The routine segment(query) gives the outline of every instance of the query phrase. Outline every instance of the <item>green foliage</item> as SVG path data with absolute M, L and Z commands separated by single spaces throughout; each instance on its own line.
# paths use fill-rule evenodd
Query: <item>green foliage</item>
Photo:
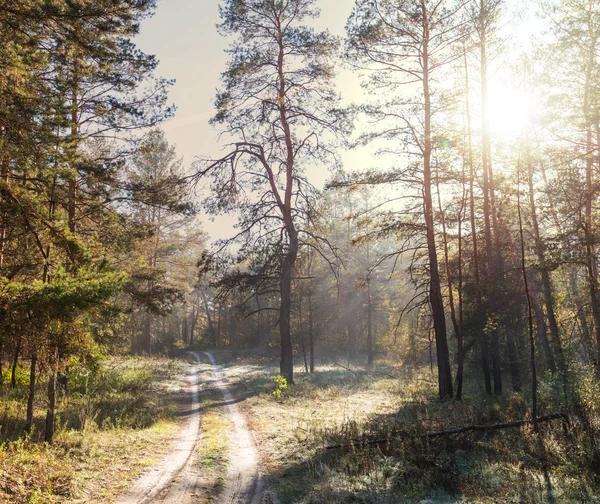
M 275 385 L 276 383 L 276 388 L 275 390 L 271 392 L 272 396 L 279 400 L 282 396 L 282 392 L 284 392 L 288 389 L 288 385 L 287 380 L 286 378 L 280 375 L 279 375 L 274 378 Z

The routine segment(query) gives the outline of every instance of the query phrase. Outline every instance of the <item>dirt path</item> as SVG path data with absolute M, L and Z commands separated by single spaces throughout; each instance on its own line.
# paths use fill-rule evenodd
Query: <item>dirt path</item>
M 219 504 L 257 504 L 261 502 L 263 491 L 263 484 L 258 469 L 258 453 L 252 436 L 249 430 L 245 419 L 237 403 L 233 398 L 223 378 L 223 370 L 217 364 L 211 352 L 204 352 L 210 360 L 213 366 L 213 373 L 217 385 L 223 396 L 227 415 L 234 425 L 234 430 L 230 437 L 230 463 L 227 482 L 223 491 L 218 500 Z
M 200 411 L 198 365 L 201 356 L 195 352 L 190 352 L 196 362 L 192 367 L 188 375 L 188 384 L 186 392 L 191 396 L 190 409 L 183 413 L 189 416 L 188 422 L 174 440 L 170 453 L 158 464 L 143 474 L 132 486 L 127 493 L 117 504 L 193 504 L 199 501 L 198 488 L 202 472 L 202 468 L 195 464 L 195 450 L 200 434 Z M 218 500 L 218 504 L 260 504 L 264 488 L 257 470 L 258 453 L 244 417 L 223 380 L 223 372 L 210 352 L 204 352 L 211 362 L 215 383 L 223 395 L 226 414 L 235 426 L 230 436 L 230 462 L 227 482 Z
M 187 381 L 186 394 L 191 396 L 190 409 L 182 413 L 190 417 L 185 427 L 179 432 L 172 445 L 171 451 L 160 463 L 144 473 L 130 488 L 128 492 L 117 504 L 138 504 L 161 503 L 168 504 L 172 503 L 183 504 L 191 503 L 196 479 L 193 469 L 193 456 L 200 432 L 200 413 L 198 371 L 198 365 L 201 357 L 195 352 L 188 352 L 194 357 L 195 363 L 188 374 Z

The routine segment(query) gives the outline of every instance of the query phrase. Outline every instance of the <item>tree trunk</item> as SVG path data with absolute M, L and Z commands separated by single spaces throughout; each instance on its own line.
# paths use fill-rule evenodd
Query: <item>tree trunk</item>
M 532 298 L 529 287 L 526 269 L 525 256 L 524 238 L 520 200 L 520 183 L 518 183 L 517 194 L 517 204 L 521 250 L 521 262 L 524 287 L 527 300 L 528 310 L 528 325 L 529 331 L 530 353 L 532 380 L 532 420 L 535 433 L 539 432 L 538 422 L 537 399 L 537 372 L 535 358 L 535 342 L 533 330 Z M 516 168 L 520 171 L 520 165 Z
M 58 363 L 57 361 L 54 369 L 52 370 L 48 379 L 48 406 L 45 424 L 45 442 L 52 443 L 54 432 L 55 417 L 56 397 L 57 369 Z
M 314 347 L 313 324 L 313 317 L 312 294 L 312 285 L 310 261 L 308 273 L 309 279 L 307 297 L 308 295 L 308 324 L 309 346 L 309 361 L 310 373 L 314 373 L 315 369 L 314 356 Z
M 184 312 L 182 320 L 182 340 L 187 344 L 189 343 L 188 324 L 188 322 L 186 314 Z
M 151 351 L 151 328 L 152 322 L 150 313 L 146 313 L 145 316 L 143 329 L 141 337 L 141 341 L 140 348 L 141 352 L 145 354 L 150 355 Z
M 288 384 L 293 384 L 293 352 L 291 336 L 291 288 L 293 269 L 297 258 L 299 242 L 297 232 L 290 218 L 290 224 L 287 228 L 289 243 L 288 249 L 283 259 L 281 268 L 280 285 L 281 302 L 280 307 L 280 340 L 281 349 L 280 374 L 286 378 Z
M 372 302 L 371 284 L 371 280 L 372 279 L 368 278 L 367 283 L 367 367 L 370 368 L 373 366 L 373 348 L 374 342 L 373 342 L 372 319 L 372 309 L 373 311 Z
M 480 0 L 480 68 L 482 111 L 482 156 L 484 207 L 485 235 L 487 263 L 488 301 L 489 313 L 492 317 L 497 315 L 497 274 L 494 253 L 492 233 L 492 224 L 497 225 L 494 212 L 493 177 L 491 169 L 491 146 L 489 120 L 487 71 L 487 26 L 489 19 L 486 5 L 484 0 Z M 496 326 L 497 320 L 492 322 L 491 335 L 492 370 L 494 383 L 494 392 L 497 396 L 502 394 L 502 384 L 499 334 Z M 495 235 L 498 236 L 498 230 L 495 226 Z M 495 253 L 500 254 L 499 250 Z
M 346 318 L 348 337 L 348 358 L 351 359 L 355 358 L 357 351 L 357 342 L 356 323 L 357 323 L 354 310 L 352 310 L 353 304 L 349 302 L 347 308 L 349 309 L 346 314 Z
M 552 340 L 558 363 L 558 369 L 564 373 L 565 369 L 564 353 L 563 351 L 554 309 L 554 305 L 551 282 L 540 232 L 537 216 L 536 202 L 534 193 L 533 174 L 533 164 L 529 156 L 528 165 L 528 181 L 530 208 L 534 238 L 536 242 L 536 253 L 539 263 L 545 307 L 548 318 Z M 548 345 L 547 352 L 547 359 L 549 367 L 554 374 L 556 371 L 556 366 L 552 348 Z M 547 342 L 547 336 L 544 334 L 544 341 Z M 539 317 L 538 309 L 535 314 Z
M 432 138 L 431 118 L 432 114 L 429 84 L 429 55 L 428 51 L 429 33 L 429 17 L 424 4 L 422 3 L 424 40 L 422 54 L 424 103 L 425 107 L 424 116 L 424 123 L 425 143 L 423 151 L 423 187 L 425 224 L 430 274 L 429 291 L 429 298 L 431 307 L 435 337 L 438 366 L 438 376 L 439 396 L 442 399 L 453 397 L 452 380 L 446 330 L 446 325 L 439 273 L 437 255 L 433 214 L 432 184 L 431 175 Z
M 33 411 L 35 392 L 35 379 L 36 371 L 37 355 L 35 352 L 31 354 L 30 376 L 29 385 L 29 390 L 27 407 L 26 420 L 26 424 L 25 428 L 26 432 L 30 432 L 33 424 Z
M 212 341 L 214 347 L 216 347 L 216 339 L 215 330 L 207 300 L 206 296 L 203 290 L 200 290 L 201 295 L 205 309 L 206 312 L 209 329 Z
M 487 335 L 485 330 L 484 309 L 482 297 L 480 277 L 479 258 L 478 241 L 476 223 L 474 195 L 474 184 L 475 176 L 473 156 L 471 119 L 469 93 L 470 88 L 469 83 L 468 64 L 465 49 L 464 54 L 466 81 L 466 104 L 468 151 L 467 160 L 469 167 L 469 193 L 470 219 L 473 247 L 473 265 L 475 285 L 476 301 L 477 324 L 481 345 L 481 362 L 484 375 L 484 380 L 485 390 L 488 395 L 492 394 L 490 369 L 489 360 L 489 348 Z
M 533 292 L 530 297 L 536 320 L 538 340 L 541 342 L 546 358 L 546 362 L 549 370 L 553 373 L 557 373 L 557 367 L 548 337 L 547 326 L 543 312 Z
M 19 334 L 17 341 L 17 344 L 14 355 L 12 364 L 11 373 L 11 388 L 16 388 L 16 373 L 18 362 L 20 355 L 22 342 L 22 338 Z
M 453 285 L 449 259 L 449 255 L 446 226 L 444 212 L 442 207 L 439 183 L 439 168 L 436 180 L 438 203 L 442 227 L 442 235 L 444 254 L 444 260 L 447 279 L 449 304 L 451 319 L 457 340 L 458 352 L 458 365 L 459 371 L 457 374 L 457 399 L 461 400 L 462 396 L 463 348 L 463 341 L 462 332 L 457 319 L 454 300 Z
M 593 221 L 593 203 L 595 199 L 595 192 L 593 174 L 593 165 L 592 152 L 596 150 L 593 144 L 593 134 L 592 130 L 593 124 L 591 105 L 592 82 L 594 66 L 593 59 L 592 53 L 586 69 L 584 96 L 584 112 L 586 127 L 586 179 L 585 202 L 585 219 L 584 232 L 586 251 L 586 259 L 587 275 L 594 326 L 598 355 L 595 363 L 600 371 L 600 301 L 598 298 L 598 285 L 597 281 L 598 269 L 595 251 L 595 243 Z
M 0 335 L 0 390 L 4 383 L 3 368 L 3 349 L 4 351 L 3 344 L 3 340 L 1 332 Z

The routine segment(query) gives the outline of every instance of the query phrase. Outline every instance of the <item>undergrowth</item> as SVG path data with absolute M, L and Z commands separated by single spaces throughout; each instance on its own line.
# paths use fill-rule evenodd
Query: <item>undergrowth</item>
M 247 399 L 243 402 L 258 440 L 268 484 L 275 489 L 281 503 L 409 503 L 413 502 L 526 503 L 530 504 L 575 502 L 589 504 L 600 502 L 600 389 L 591 369 L 582 367 L 572 370 L 568 388 L 555 375 L 544 376 L 540 384 L 540 415 L 565 411 L 569 421 L 558 419 L 540 425 L 540 435 L 535 434 L 531 426 L 484 432 L 477 431 L 432 439 L 409 438 L 410 435 L 471 425 L 487 425 L 531 418 L 529 387 L 518 393 L 510 392 L 501 397 L 486 397 L 477 381 L 465 383 L 465 400 L 440 402 L 437 397 L 435 378 L 427 369 L 407 369 L 381 363 L 369 372 L 361 366 L 335 361 L 321 362 L 313 376 L 296 369 L 295 385 L 284 391 L 279 399 L 272 395 L 278 370 L 276 362 L 263 355 L 238 353 L 226 371 L 230 385 Z M 367 444 L 367 440 L 382 440 L 381 444 Z M 326 450 L 327 445 L 342 445 L 336 449 Z
M 70 367 L 68 393 L 61 391 L 57 407 L 56 432 L 53 445 L 42 443 L 45 414 L 45 381 L 43 377 L 37 382 L 33 429 L 24 435 L 27 389 L 27 383 L 18 377 L 16 388 L 11 388 L 5 383 L 0 396 L 0 503 L 22 504 L 29 503 L 109 502 L 126 487 L 128 482 L 165 451 L 165 443 L 160 443 L 176 432 L 176 424 L 173 418 L 187 366 L 181 362 L 164 359 L 130 358 L 119 358 L 105 361 L 92 371 L 75 363 Z

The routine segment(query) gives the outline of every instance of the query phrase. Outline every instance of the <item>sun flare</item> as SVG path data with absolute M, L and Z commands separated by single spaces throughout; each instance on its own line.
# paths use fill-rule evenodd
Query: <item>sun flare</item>
M 505 140 L 513 139 L 523 133 L 527 126 L 531 124 L 533 118 L 535 107 L 535 101 L 533 95 L 521 89 L 512 88 L 503 83 L 491 83 L 489 89 L 489 116 L 490 130 L 492 135 Z

